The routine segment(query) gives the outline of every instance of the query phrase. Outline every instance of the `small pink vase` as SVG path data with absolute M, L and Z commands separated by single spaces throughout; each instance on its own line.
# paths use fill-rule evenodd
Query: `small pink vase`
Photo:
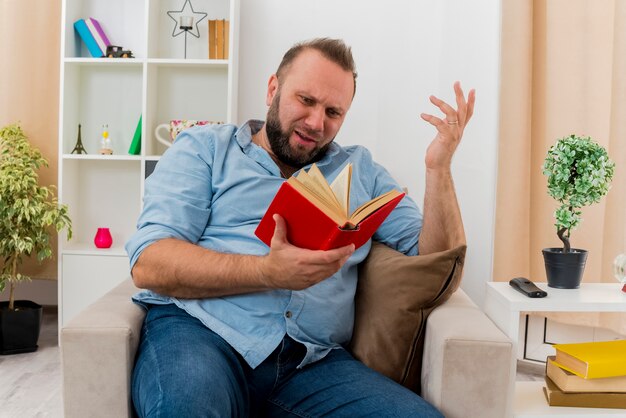
M 94 238 L 94 243 L 97 248 L 110 248 L 113 242 L 111 234 L 108 228 L 98 228 L 97 232 Z

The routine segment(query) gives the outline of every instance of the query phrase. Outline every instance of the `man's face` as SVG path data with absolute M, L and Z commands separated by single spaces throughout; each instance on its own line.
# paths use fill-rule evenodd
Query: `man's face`
M 281 81 L 273 75 L 270 80 L 267 99 L 269 107 L 265 127 L 270 147 L 275 156 L 284 163 L 297 169 L 321 159 L 339 130 L 352 101 L 354 86 L 353 76 L 350 71 L 346 71 L 314 50 L 305 50 L 296 58 L 281 76 Z

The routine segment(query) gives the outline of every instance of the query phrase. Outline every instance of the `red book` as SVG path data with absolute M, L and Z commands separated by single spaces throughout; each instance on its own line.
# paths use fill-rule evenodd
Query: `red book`
M 334 202 L 344 202 L 343 198 L 324 194 L 324 189 L 331 190 L 327 182 L 319 188 L 316 184 L 312 190 L 306 183 L 311 180 L 299 181 L 300 176 L 292 177 L 281 186 L 261 221 L 255 232 L 258 238 L 269 246 L 275 229 L 274 214 L 282 215 L 287 225 L 287 237 L 289 242 L 298 247 L 316 250 L 328 250 L 351 244 L 358 248 L 367 242 L 404 196 L 402 192 L 392 190 L 360 206 L 352 215 L 348 216 L 346 208 L 349 207 L 349 199 L 344 200 L 348 205 L 341 204 L 335 207 Z M 322 175 L 314 164 L 308 174 L 315 178 Z M 346 182 L 339 190 L 349 190 L 349 175 Z M 340 174 L 339 178 L 346 178 Z

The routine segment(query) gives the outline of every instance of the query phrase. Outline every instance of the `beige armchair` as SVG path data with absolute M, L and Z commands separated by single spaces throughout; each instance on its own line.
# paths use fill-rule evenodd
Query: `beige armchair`
M 503 418 L 510 414 L 509 389 L 515 380 L 511 375 L 512 343 L 459 288 L 446 302 L 439 306 L 428 316 L 422 361 L 421 380 L 422 396 L 437 407 L 449 418 Z M 61 330 L 61 339 L 65 417 L 133 417 L 130 396 L 130 378 L 144 314 L 143 310 L 132 302 L 130 296 L 137 291 L 130 279 L 121 284 L 83 311 Z

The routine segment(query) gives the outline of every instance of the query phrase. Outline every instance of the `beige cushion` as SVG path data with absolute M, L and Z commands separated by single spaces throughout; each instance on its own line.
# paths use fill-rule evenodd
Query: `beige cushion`
M 354 356 L 373 369 L 378 371 L 415 392 L 420 393 L 420 374 L 426 322 L 426 318 L 434 308 L 446 301 L 459 286 L 461 278 L 466 246 L 432 254 L 416 256 L 407 256 L 379 243 L 374 243 L 371 252 L 360 268 L 356 299 L 355 324 L 350 349 Z

